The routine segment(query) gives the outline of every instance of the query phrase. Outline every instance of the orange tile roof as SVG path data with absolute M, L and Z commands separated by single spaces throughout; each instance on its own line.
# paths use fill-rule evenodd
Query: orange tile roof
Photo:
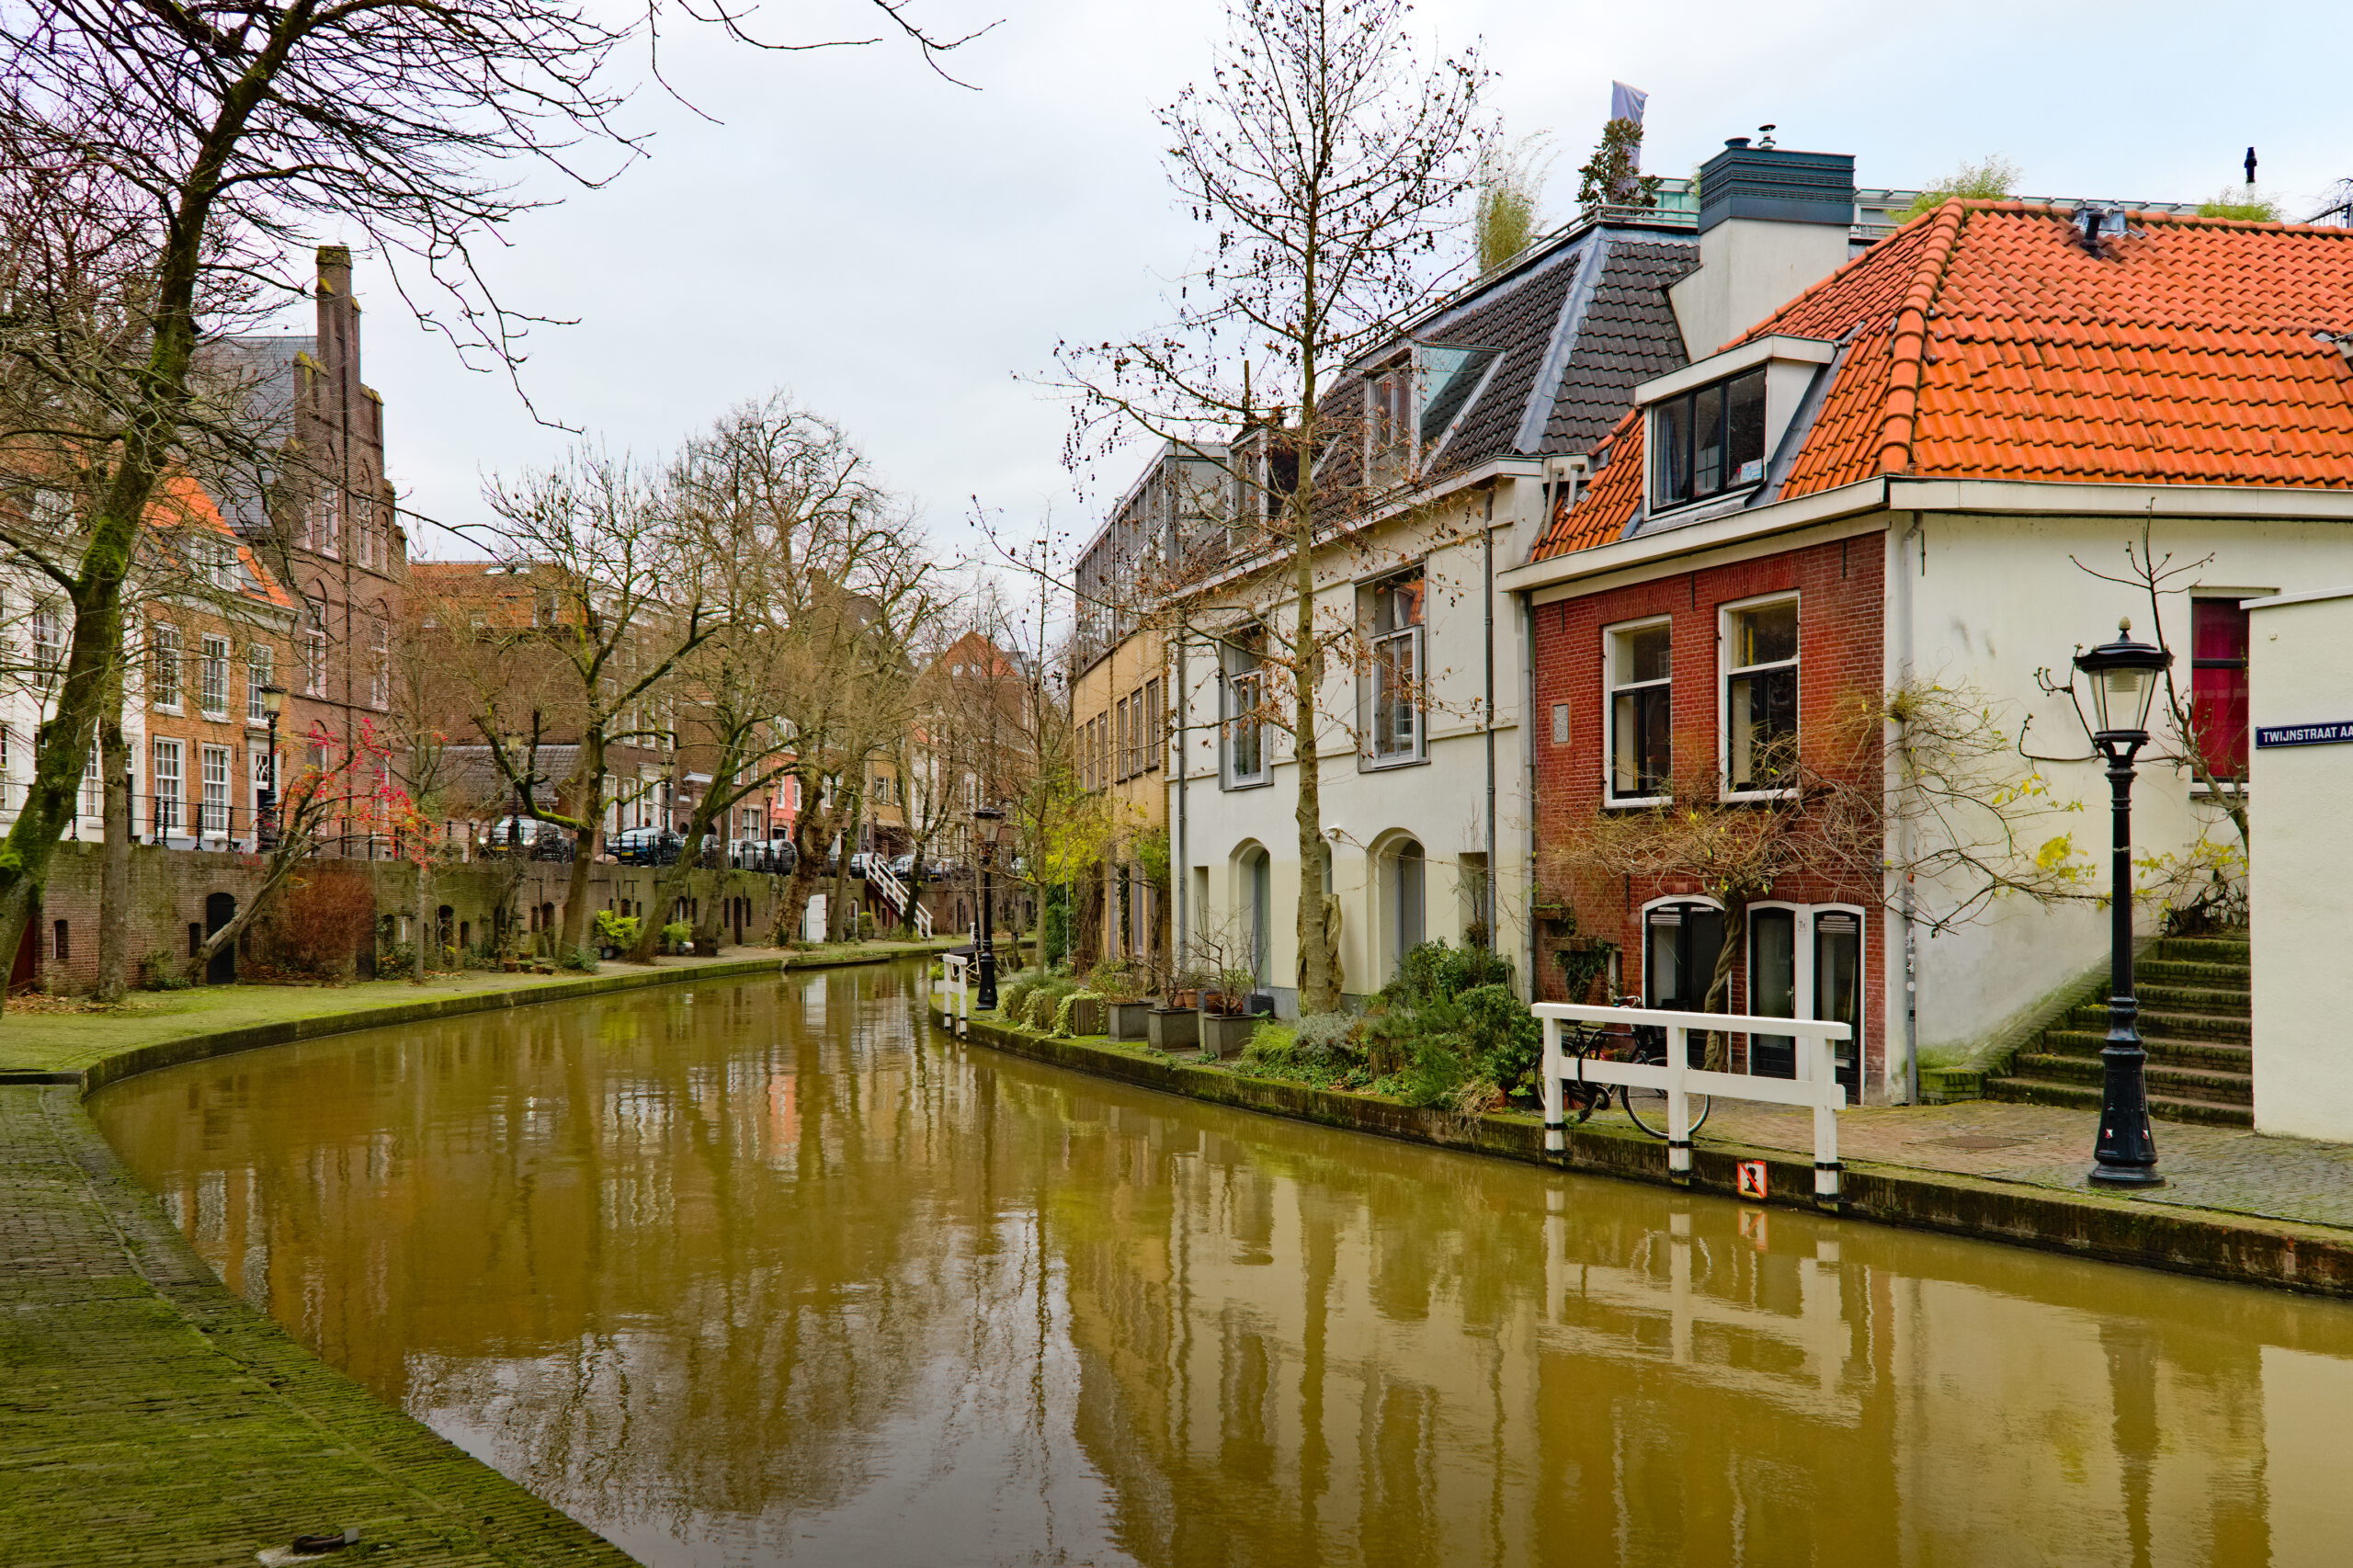
M 2014 202 L 1952 202 L 1899 231 L 1756 326 L 1742 342 L 1774 334 L 1844 342 L 1847 350 L 1778 496 L 1800 496 L 1881 474 L 2067 482 L 2353 488 L 2353 370 L 2326 335 L 2353 332 L 2353 231 L 2135 212 L 2096 257 L 2083 247 L 2067 209 Z M 1534 553 L 1540 560 L 1619 538 L 1640 502 L 1643 420 L 1631 413 L 1604 446 L 1611 457 L 1574 508 L 1555 516 Z
M 145 514 L 149 526 L 160 528 L 192 527 L 227 538 L 252 581 L 245 593 L 282 608 L 291 608 L 295 601 L 267 568 L 259 555 L 228 525 L 212 498 L 197 480 L 183 472 L 171 472 L 161 478 Z

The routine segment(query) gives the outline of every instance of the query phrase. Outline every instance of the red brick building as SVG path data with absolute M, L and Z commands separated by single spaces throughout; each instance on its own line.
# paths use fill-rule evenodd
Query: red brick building
M 1848 1019 L 1862 1038 L 1852 1083 L 1868 1097 L 1904 1097 L 1918 1063 L 1994 1069 L 2065 1008 L 2107 962 L 2104 778 L 2064 687 L 2075 650 L 2111 636 L 2120 617 L 2174 650 L 2184 718 L 2159 718 L 2135 793 L 2135 849 L 2156 868 L 2245 865 L 2227 808 L 2244 796 L 2246 598 L 2338 585 L 2353 575 L 2353 232 L 2035 204 L 1957 202 L 1904 227 L 1719 349 L 1644 384 L 1525 562 L 1501 579 L 1525 608 L 1534 737 L 1531 837 L 1549 950 L 1614 944 L 1621 993 L 1693 1007 L 1725 921 L 1695 877 L 1595 879 L 1569 841 L 1607 836 L 1608 822 L 1680 809 L 1726 821 L 1790 798 L 1775 768 L 1867 756 L 1878 779 L 1879 856 L 1822 858 L 1849 875 L 1776 879 L 1732 960 L 1732 1011 Z M 1902 726 L 1891 693 L 1957 692 L 2003 740 L 1988 765 L 2014 776 L 1950 801 L 1959 824 L 1919 814 L 1888 758 Z M 1737 286 L 1738 245 L 1713 242 L 1702 213 L 1702 266 L 1674 290 L 1695 350 Z M 2239 1093 L 2220 1071 L 2158 1073 L 2151 1086 L 2157 1114 L 2205 1115 Z M 2081 866 L 2078 884 L 2026 891 L 1986 874 L 1989 853 L 2019 867 Z M 1884 733 L 1863 752 L 1831 750 L 1839 711 L 1870 713 Z M 2171 563 L 2161 596 L 2129 579 L 2128 550 Z M 1799 210 L 1721 223 L 1790 231 L 1814 219 Z M 2143 908 L 2153 926 L 2165 910 L 2144 884 Z M 1911 835 L 1950 830 L 1951 853 Z M 1787 1070 L 1768 1048 L 1749 1069 Z

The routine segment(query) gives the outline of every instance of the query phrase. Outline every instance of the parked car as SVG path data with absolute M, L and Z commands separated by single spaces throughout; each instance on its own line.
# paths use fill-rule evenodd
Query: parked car
M 536 819 L 509 816 L 490 823 L 481 847 L 483 854 L 502 858 L 517 856 L 536 860 L 569 860 L 575 851 L 573 837 L 566 830 Z
M 733 869 L 789 876 L 797 868 L 798 855 L 796 847 L 789 839 L 738 839 L 728 844 L 727 863 Z
M 902 855 L 891 860 L 888 864 L 891 872 L 903 881 L 914 882 L 924 880 L 917 869 L 915 857 L 910 853 Z
M 669 830 L 654 827 L 640 827 L 612 834 L 606 841 L 606 848 L 619 863 L 665 866 L 676 863 L 682 849 L 682 838 Z

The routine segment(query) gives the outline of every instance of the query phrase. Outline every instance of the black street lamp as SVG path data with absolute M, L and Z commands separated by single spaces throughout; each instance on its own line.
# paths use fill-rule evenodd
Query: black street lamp
M 993 945 L 992 874 L 994 854 L 1006 812 L 998 808 L 984 806 L 973 809 L 975 840 L 979 859 L 979 927 L 976 955 L 978 987 L 975 1003 L 980 1009 L 992 1011 L 997 1006 L 996 966 Z
M 256 839 L 258 846 L 265 850 L 274 846 L 278 832 L 278 812 L 280 806 L 278 727 L 281 711 L 288 693 L 286 687 L 267 683 L 259 690 L 267 722 L 268 744 L 267 784 L 262 791 L 256 812 Z
M 2112 976 L 2109 1029 L 2103 1050 L 2103 1100 L 2091 1182 L 2106 1187 L 2149 1187 L 2162 1186 L 2147 1104 L 2144 1076 L 2145 1054 L 2138 1030 L 2133 971 L 2130 811 L 2136 755 L 2148 739 L 2147 718 L 2159 680 L 2173 660 L 2169 651 L 2130 639 L 2130 620 L 2123 620 L 2117 640 L 2076 654 L 2074 664 L 2089 680 L 2094 712 L 2084 719 L 2093 744 L 2108 763 L 2113 821 L 2111 890 Z

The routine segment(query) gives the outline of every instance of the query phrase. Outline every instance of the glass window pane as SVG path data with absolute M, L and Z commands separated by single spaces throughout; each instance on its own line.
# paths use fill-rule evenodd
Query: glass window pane
M 1736 612 L 1733 617 L 1734 642 L 1733 663 L 1737 668 L 1796 658 L 1798 647 L 1798 603 L 1792 599 Z
M 1727 387 L 1726 484 L 1733 485 L 1754 483 L 1764 478 L 1766 374 L 1761 369 L 1733 379 Z
M 1665 505 L 1687 499 L 1689 494 L 1688 470 L 1688 403 L 1678 399 L 1659 405 L 1654 414 L 1654 490 L 1659 504 Z
M 1619 684 L 1624 684 L 1666 678 L 1669 674 L 1670 628 L 1662 624 L 1638 629 L 1620 634 Z
M 1816 915 L 1813 945 L 1814 982 L 1814 1016 L 1821 1019 L 1846 1023 L 1856 1032 L 1850 1040 L 1832 1045 L 1836 1076 L 1847 1086 L 1851 1096 L 1860 1097 L 1862 934 L 1860 917 L 1850 913 L 1830 912 Z
M 1670 999 L 1679 994 L 1677 961 L 1680 930 L 1680 914 L 1672 909 L 1653 910 L 1646 922 L 1645 999 L 1650 1007 L 1667 1007 Z
M 1795 912 L 1785 909 L 1753 910 L 1749 917 L 1750 944 L 1747 1011 L 1756 1015 L 1785 1017 L 1796 1016 Z M 1749 1040 L 1748 1070 L 1754 1075 L 1793 1079 L 1796 1062 L 1794 1036 L 1756 1035 Z
M 1796 673 L 1794 667 L 1785 666 L 1756 674 L 1733 676 L 1728 685 L 1727 739 L 1729 787 L 1736 791 L 1783 788 L 1796 759 Z
M 1722 384 L 1702 389 L 1693 395 L 1691 423 L 1694 457 L 1691 494 L 1695 496 L 1707 496 L 1723 488 L 1725 482 L 1723 432 L 1724 390 Z

